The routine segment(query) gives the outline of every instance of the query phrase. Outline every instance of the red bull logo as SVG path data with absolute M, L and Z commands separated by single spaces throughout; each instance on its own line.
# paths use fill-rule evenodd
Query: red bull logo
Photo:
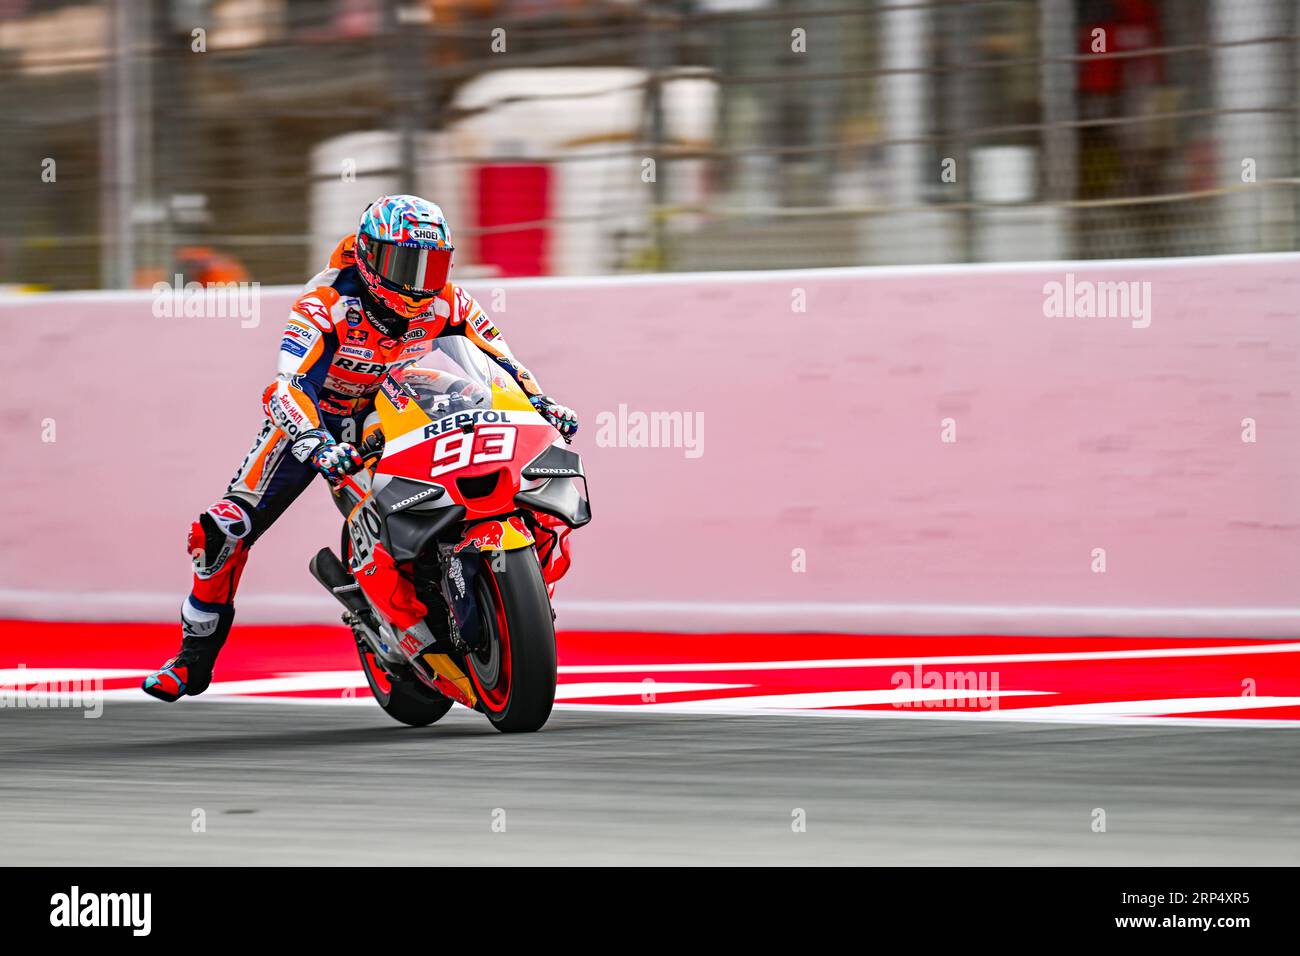
M 408 406 L 409 402 L 409 398 L 406 392 L 390 377 L 386 377 L 381 384 L 381 389 L 398 411 L 404 411 Z
M 469 530 L 465 538 L 454 550 L 458 552 L 471 545 L 480 550 L 487 549 L 500 549 L 505 532 L 503 525 L 498 521 L 490 521 L 480 523 Z
M 456 553 L 471 545 L 479 550 L 511 550 L 533 546 L 536 542 L 524 518 L 515 514 L 504 521 L 498 520 L 481 522 L 470 528 L 461 542 L 455 549 Z

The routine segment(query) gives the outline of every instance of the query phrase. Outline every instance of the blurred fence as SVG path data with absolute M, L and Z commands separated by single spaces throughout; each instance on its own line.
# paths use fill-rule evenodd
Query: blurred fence
M 417 189 L 444 204 L 453 219 L 460 275 L 505 275 L 1179 255 L 1296 249 L 1300 177 L 1298 45 L 1300 18 L 1293 0 L 717 0 L 570 2 L 559 0 L 0 0 L 0 107 L 6 144 L 0 163 L 6 217 L 0 244 L 0 283 L 53 288 L 141 285 L 181 272 L 188 279 L 252 278 L 269 283 L 302 281 L 374 194 Z

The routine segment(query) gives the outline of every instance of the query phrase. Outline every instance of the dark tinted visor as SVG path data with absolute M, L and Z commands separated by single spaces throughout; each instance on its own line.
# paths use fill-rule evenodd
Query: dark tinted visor
M 453 247 L 437 248 L 398 245 L 368 237 L 361 252 L 369 268 L 383 280 L 399 291 L 432 296 L 440 291 L 447 282 Z

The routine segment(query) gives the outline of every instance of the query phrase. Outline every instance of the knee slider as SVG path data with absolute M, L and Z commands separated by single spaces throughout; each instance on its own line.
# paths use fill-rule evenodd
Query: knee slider
M 191 527 L 187 544 L 196 576 L 202 579 L 210 578 L 220 572 L 234 554 L 245 546 L 244 541 L 252 530 L 252 519 L 245 507 L 236 501 L 228 499 L 221 499 L 200 515 Z

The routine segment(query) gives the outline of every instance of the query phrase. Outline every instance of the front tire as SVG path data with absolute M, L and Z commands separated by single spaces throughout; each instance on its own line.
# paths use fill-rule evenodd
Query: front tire
M 557 680 L 555 635 L 550 602 L 534 550 L 527 548 L 484 556 L 483 567 L 474 584 L 487 645 L 484 651 L 465 655 L 468 671 L 482 710 L 497 730 L 508 733 L 537 731 L 547 722 L 553 706 Z M 499 564 L 504 556 L 503 570 L 493 570 L 494 561 Z

